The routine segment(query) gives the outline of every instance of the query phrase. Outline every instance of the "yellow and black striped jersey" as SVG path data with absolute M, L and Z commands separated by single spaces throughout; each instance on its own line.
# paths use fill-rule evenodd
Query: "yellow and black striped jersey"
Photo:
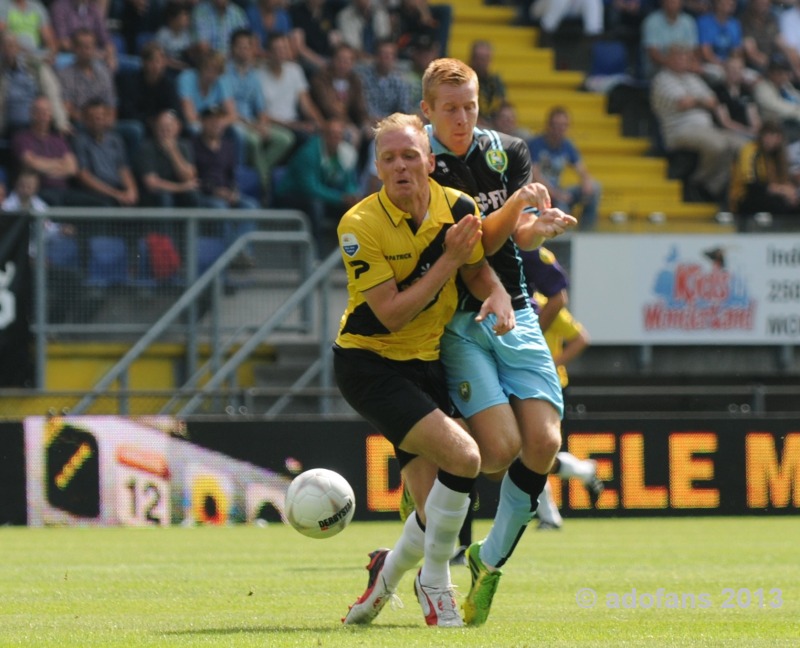
M 342 317 L 336 342 L 340 347 L 367 349 L 392 360 L 436 360 L 439 356 L 439 343 L 445 325 L 451 318 L 457 306 L 457 292 L 454 278 L 447 282 L 428 306 L 400 331 L 390 332 L 378 319 L 364 299 L 364 292 L 388 280 L 396 280 L 399 290 L 403 290 L 422 277 L 443 253 L 446 230 L 467 214 L 481 215 L 473 199 L 460 191 L 444 187 L 430 179 L 431 199 L 427 217 L 415 232 L 411 216 L 391 203 L 384 189 L 364 199 L 345 214 L 338 225 L 338 239 L 348 278 L 348 304 Z M 481 262 L 484 252 L 480 242 L 473 252 L 468 264 Z

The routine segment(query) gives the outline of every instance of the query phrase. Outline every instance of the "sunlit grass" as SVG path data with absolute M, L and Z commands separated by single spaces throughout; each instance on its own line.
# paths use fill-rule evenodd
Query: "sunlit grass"
M 427 629 L 412 590 L 410 574 L 400 586 L 403 609 L 386 609 L 370 628 L 344 628 L 339 620 L 366 584 L 367 551 L 394 543 L 401 523 L 355 523 L 338 536 L 325 540 L 309 540 L 286 526 L 146 529 L 98 528 L 0 529 L 0 646 L 362 646 L 368 647 L 589 645 L 594 646 L 797 646 L 800 636 L 800 520 L 793 517 L 721 518 L 567 520 L 562 532 L 529 530 L 507 567 L 488 623 L 482 628 Z M 453 579 L 463 594 L 469 589 L 467 569 L 453 567 Z M 489 528 L 483 520 L 475 527 L 478 538 Z

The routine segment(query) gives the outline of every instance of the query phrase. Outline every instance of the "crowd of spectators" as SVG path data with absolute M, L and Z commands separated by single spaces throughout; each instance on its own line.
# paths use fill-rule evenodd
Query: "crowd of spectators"
M 746 218 L 781 207 L 778 213 L 800 216 L 800 176 L 789 174 L 789 146 L 800 138 L 800 28 L 798 7 L 761 0 L 712 0 L 698 12 L 698 6 L 679 0 L 661 0 L 661 8 L 648 15 L 642 23 L 641 46 L 644 77 L 649 83 L 651 108 L 657 119 L 660 142 L 667 152 L 689 151 L 697 155 L 697 162 L 687 181 L 690 196 L 715 202 L 725 211 L 729 210 Z M 760 165 L 758 174 L 753 162 L 763 154 L 763 146 L 755 145 L 776 130 L 782 134 L 777 142 L 768 136 L 771 158 L 784 160 L 779 164 Z M 771 196 L 771 187 L 779 187 L 781 196 L 794 191 L 795 200 L 773 201 L 742 200 L 743 194 Z M 784 170 L 780 176 L 770 177 L 777 168 Z M 749 163 L 752 172 L 744 174 Z M 760 152 L 754 159 L 753 150 Z
M 745 185 L 752 183 L 750 194 L 772 197 L 772 187 L 778 187 L 781 198 L 794 191 L 796 200 L 770 200 L 765 203 L 799 217 L 800 191 L 799 159 L 794 159 L 800 143 L 800 0 L 564 0 L 497 0 L 493 3 L 517 4 L 521 22 L 537 24 L 544 33 L 552 35 L 571 16 L 579 21 L 590 44 L 597 40 L 615 40 L 628 46 L 628 67 L 607 79 L 594 79 L 586 85 L 609 91 L 622 82 L 648 91 L 647 108 L 655 127 L 651 133 L 655 151 L 667 155 L 692 154 L 684 179 L 687 199 L 716 202 L 722 210 L 752 216 L 758 200 L 741 201 Z M 770 145 L 770 159 L 783 160 L 780 164 L 762 164 L 764 132 Z M 745 175 L 746 159 L 757 161 Z M 782 134 L 778 142 L 772 135 L 776 129 Z M 785 171 L 772 178 L 775 168 Z M 763 204 L 760 212 L 771 211 Z M 597 52 L 617 50 L 597 48 Z
M 430 60 L 446 53 L 453 5 L 422 0 L 51 0 L 0 0 L 0 137 L 8 188 L 25 170 L 37 173 L 39 199 L 52 206 L 301 207 L 309 212 L 322 250 L 330 247 L 330 220 L 348 204 L 373 189 L 371 129 L 376 120 L 394 111 L 418 112 L 421 74 Z M 745 145 L 757 141 L 764 125 L 778 125 L 783 135 L 777 156 L 785 155 L 788 183 L 798 187 L 798 160 L 790 159 L 800 135 L 800 5 L 756 0 L 605 0 L 600 27 L 592 3 L 494 0 L 506 4 L 516 2 L 527 20 L 541 21 L 545 29 L 556 30 L 552 4 L 590 20 L 585 31 L 592 38 L 623 28 L 636 30 L 637 57 L 631 71 L 649 88 L 649 104 L 658 127 L 655 144 L 666 152 L 691 151 L 698 159 L 688 183 L 700 199 L 717 201 L 721 209 L 738 208 L 731 196 L 731 173 Z M 509 110 L 503 79 L 492 68 L 492 42 L 475 41 L 468 60 L 481 78 L 480 124 L 495 127 Z M 583 177 L 579 194 L 593 221 L 600 187 Z M 240 168 L 251 168 L 258 177 L 258 189 L 245 194 L 236 183 Z M 547 123 L 534 153 L 557 146 Z M 214 169 L 203 168 L 211 160 L 225 160 Z M 576 151 L 563 158 L 574 167 Z
M 331 221 L 364 194 L 359 179 L 369 159 L 374 122 L 394 111 L 417 111 L 419 91 L 414 82 L 427 60 L 446 53 L 452 13 L 451 4 L 429 4 L 427 0 L 51 0 L 0 0 L 0 152 L 5 196 L 22 177 L 22 195 L 28 196 L 34 175 L 36 202 L 16 200 L 11 205 L 122 207 L 146 206 L 219 208 L 300 207 L 309 214 L 321 249 L 330 249 Z M 229 241 L 255 225 L 228 223 L 224 220 L 215 233 Z M 240 188 L 238 180 L 243 169 L 258 176 L 257 187 Z

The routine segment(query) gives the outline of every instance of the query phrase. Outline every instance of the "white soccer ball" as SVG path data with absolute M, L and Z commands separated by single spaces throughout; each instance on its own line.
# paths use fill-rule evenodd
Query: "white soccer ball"
M 352 520 L 355 509 L 355 498 L 352 488 L 346 479 L 332 470 L 317 468 L 305 471 L 293 479 L 288 488 L 285 500 L 285 514 L 288 522 L 300 533 L 309 537 L 319 539 L 331 537 L 342 531 Z

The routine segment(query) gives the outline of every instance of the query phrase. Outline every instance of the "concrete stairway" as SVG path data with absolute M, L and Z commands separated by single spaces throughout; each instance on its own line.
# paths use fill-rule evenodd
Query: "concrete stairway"
M 600 208 L 599 231 L 629 231 L 718 232 L 730 231 L 731 227 L 718 224 L 713 219 L 718 207 L 710 203 L 687 203 L 683 201 L 681 181 L 668 179 L 666 159 L 646 156 L 652 145 L 647 138 L 622 137 L 620 116 L 608 114 L 606 95 L 582 91 L 583 72 L 555 70 L 555 53 L 550 49 L 537 47 L 538 31 L 535 27 L 514 26 L 515 7 L 487 6 L 480 0 L 461 0 L 453 5 L 454 19 L 449 46 L 449 55 L 467 61 L 472 41 L 479 39 L 490 40 L 494 49 L 494 68 L 502 77 L 506 85 L 509 99 L 516 107 L 520 124 L 533 132 L 542 131 L 547 112 L 555 105 L 567 106 L 572 120 L 570 136 L 581 151 L 591 172 L 603 186 L 604 193 Z M 619 223 L 612 222 L 609 217 L 614 212 L 625 212 L 629 220 Z M 651 222 L 649 215 L 655 212 L 663 213 L 667 220 Z M 567 174 L 565 182 L 574 180 Z

